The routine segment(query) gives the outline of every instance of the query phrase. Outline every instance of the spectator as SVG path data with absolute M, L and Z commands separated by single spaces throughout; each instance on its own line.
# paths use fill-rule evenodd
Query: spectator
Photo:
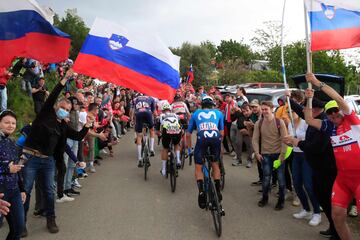
M 319 232 L 322 236 L 335 239 L 339 239 L 339 238 L 332 219 L 331 201 L 332 193 L 332 189 L 337 173 L 335 159 L 329 136 L 326 134 L 309 125 L 306 131 L 305 140 L 299 140 L 292 137 L 288 137 L 284 140 L 296 147 L 297 146 L 305 153 L 305 157 L 312 169 L 313 173 L 313 187 L 316 197 L 326 216 L 329 222 L 329 229 Z M 313 116 L 317 119 L 326 119 L 327 117 L 324 111 L 324 103 L 314 97 L 313 102 Z M 296 97 L 297 93 L 293 93 L 287 92 L 288 97 L 293 94 L 295 98 L 290 100 L 291 107 L 296 114 L 303 119 L 305 118 L 303 111 L 303 106 L 299 104 L 302 100 Z
M 66 143 L 66 138 L 70 138 L 80 140 L 85 136 L 93 119 L 88 116 L 88 122 L 82 130 L 78 132 L 69 127 L 64 120 L 68 117 L 71 106 L 70 100 L 62 99 L 54 106 L 58 97 L 72 73 L 70 69 L 65 76 L 55 87 L 49 96 L 40 112 L 32 123 L 31 130 L 26 140 L 23 151 L 29 160 L 23 170 L 24 178 L 24 184 L 27 197 L 25 204 L 25 217 L 29 209 L 30 196 L 34 180 L 38 174 L 43 178 L 43 191 L 45 195 L 46 205 L 47 229 L 52 233 L 57 233 L 59 230 L 55 220 L 54 198 L 53 187 L 53 183 L 55 172 L 55 162 L 54 158 L 63 163 L 63 156 Z M 23 235 L 27 236 L 27 230 L 25 226 Z M 58 174 L 60 175 L 65 173 L 60 171 Z M 58 184 L 61 188 L 63 184 Z
M 245 122 L 250 121 L 250 118 L 252 114 L 250 107 L 247 103 L 243 103 L 245 104 L 242 104 L 241 109 L 242 115 L 241 113 L 240 117 L 237 122 L 237 130 L 238 128 L 237 137 L 237 147 L 234 149 L 238 151 L 237 155 L 242 153 L 243 145 L 245 143 L 247 154 L 247 162 L 246 167 L 251 169 L 252 165 L 252 157 L 253 153 L 252 140 L 250 133 L 245 124 Z M 242 162 L 241 158 L 241 154 L 239 159 L 241 163 Z
M 311 219 L 308 225 L 315 226 L 320 225 L 321 221 L 320 207 L 314 192 L 313 189 L 313 174 L 312 170 L 310 166 L 305 158 L 304 152 L 298 147 L 293 147 L 292 173 L 293 182 L 296 193 L 300 200 L 302 207 L 301 211 L 299 213 L 293 214 L 293 217 L 297 219 Z M 295 135 L 299 140 L 305 140 L 305 136 L 308 126 L 303 119 L 302 119 L 294 112 L 292 112 L 292 116 L 294 121 Z M 291 124 L 288 124 L 288 132 L 293 135 L 293 128 Z M 313 213 L 312 214 L 308 200 L 309 199 L 312 205 L 313 209 Z M 304 188 L 306 191 L 305 193 Z
M 11 204 L 9 208 L 10 212 L 6 216 L 9 227 L 9 232 L 6 240 L 19 240 L 25 224 L 24 215 L 24 209 L 23 205 L 25 201 L 26 197 L 20 173 L 20 172 L 24 164 L 19 162 L 19 155 L 16 144 L 8 137 L 16 130 L 16 116 L 11 110 L 5 110 L 0 113 L 0 153 L 1 151 L 0 160 L 0 192 L 4 194 L 4 200 Z
M 239 106 L 241 107 L 242 104 L 246 102 L 247 103 L 249 103 L 249 101 L 247 97 L 246 96 L 246 92 L 245 88 L 241 87 L 237 87 L 236 97 L 236 101 L 237 101 Z
M 32 95 L 34 103 L 34 110 L 36 114 L 38 114 L 43 106 L 45 102 L 46 98 L 49 94 L 49 93 L 46 86 L 45 85 L 45 79 L 43 78 L 38 78 L 37 82 L 32 88 Z
M 235 102 L 230 94 L 226 94 L 225 101 L 226 104 L 224 117 L 225 121 L 225 134 L 223 143 L 225 149 L 228 154 L 234 151 L 231 143 L 230 134 L 231 125 L 232 125 L 231 113 L 233 110 L 235 106 Z
M 12 75 L 6 68 L 2 67 L 0 69 L 0 97 L 1 107 L 1 111 L 3 111 L 7 109 L 7 90 L 6 86 L 8 81 L 11 77 Z
M 274 161 L 279 159 L 281 163 L 280 167 L 277 169 L 279 185 L 279 196 L 278 201 L 275 207 L 275 210 L 281 210 L 284 208 L 285 194 L 285 174 L 284 167 L 285 153 L 287 148 L 285 144 L 282 144 L 282 140 L 287 134 L 285 123 L 280 119 L 276 119 L 273 113 L 273 109 L 274 107 L 271 101 L 263 101 L 261 104 L 261 110 L 264 118 L 255 123 L 252 142 L 256 158 L 261 162 L 263 171 L 262 188 L 263 194 L 262 198 L 258 203 L 258 207 L 264 207 L 268 202 L 268 195 L 270 188 L 270 183 L 273 166 Z
M 32 60 L 28 60 L 27 64 L 25 66 L 26 69 L 23 75 L 22 84 L 22 89 L 30 96 L 31 96 L 32 88 L 33 83 L 34 85 L 35 78 L 36 80 L 39 76 L 40 75 L 36 73 L 36 62 Z

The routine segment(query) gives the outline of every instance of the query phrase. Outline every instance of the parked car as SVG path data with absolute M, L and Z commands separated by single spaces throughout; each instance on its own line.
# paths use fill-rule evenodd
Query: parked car
M 347 102 L 351 109 L 355 111 L 358 116 L 360 117 L 360 96 L 358 95 L 349 95 L 344 97 L 345 101 Z

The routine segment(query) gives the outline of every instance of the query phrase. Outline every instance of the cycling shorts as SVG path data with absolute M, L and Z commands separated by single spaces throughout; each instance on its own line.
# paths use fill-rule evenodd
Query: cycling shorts
M 198 164 L 202 165 L 203 163 L 203 159 L 205 155 L 208 148 L 210 149 L 210 155 L 213 155 L 214 157 L 213 161 L 217 161 L 220 159 L 221 147 L 221 136 L 219 132 L 217 131 L 213 131 L 216 132 L 216 135 L 214 134 L 210 136 L 204 132 L 208 132 L 206 131 L 200 131 L 197 136 L 197 140 L 194 151 L 194 155 L 195 163 Z
M 360 211 L 360 170 L 349 170 L 347 171 L 339 171 L 333 186 L 332 195 L 332 205 L 334 205 L 342 208 L 347 209 L 349 205 L 353 198 L 356 198 L 356 203 L 358 211 Z
M 152 129 L 154 126 L 153 120 L 152 113 L 148 111 L 143 111 L 145 112 L 139 112 L 135 114 L 136 118 L 135 130 L 137 133 L 141 133 L 143 129 L 143 124 L 145 123 L 148 125 L 149 129 Z
M 178 134 L 168 134 L 166 131 L 166 129 L 163 129 L 162 132 L 162 144 L 164 149 L 168 149 L 170 148 L 170 144 L 172 141 L 173 145 L 176 145 L 180 143 L 182 135 L 181 132 Z

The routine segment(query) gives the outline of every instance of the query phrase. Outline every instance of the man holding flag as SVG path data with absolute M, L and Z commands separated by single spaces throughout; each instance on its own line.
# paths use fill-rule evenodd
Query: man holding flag
M 306 78 L 309 84 L 309 89 L 307 90 L 308 106 L 305 112 L 306 122 L 311 126 L 329 135 L 334 152 L 338 173 L 333 187 L 331 199 L 332 205 L 332 216 L 336 230 L 342 240 L 352 240 L 350 231 L 346 223 L 347 209 L 348 205 L 354 196 L 357 198 L 358 202 L 357 206 L 360 210 L 360 189 L 359 172 L 360 166 L 357 160 L 360 152 L 360 141 L 359 137 L 360 133 L 359 129 L 360 123 L 354 112 L 351 112 L 347 104 L 341 96 L 333 89 L 324 83 L 319 81 L 312 73 L 311 51 L 344 49 L 349 48 L 360 47 L 360 1 L 356 0 L 305 0 L 305 9 L 310 19 L 311 37 L 311 45 L 308 38 L 307 18 L 305 18 L 307 51 L 307 73 Z M 325 105 L 325 109 L 328 119 L 322 120 L 312 118 L 312 83 L 334 100 L 329 102 Z M 334 235 L 332 239 L 338 239 Z

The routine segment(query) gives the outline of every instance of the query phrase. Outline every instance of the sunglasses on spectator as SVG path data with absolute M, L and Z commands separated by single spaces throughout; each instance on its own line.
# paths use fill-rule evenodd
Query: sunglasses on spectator
M 328 115 L 332 115 L 334 113 L 338 113 L 339 112 L 339 108 L 333 107 L 335 108 L 331 108 L 326 111 L 327 116 Z

